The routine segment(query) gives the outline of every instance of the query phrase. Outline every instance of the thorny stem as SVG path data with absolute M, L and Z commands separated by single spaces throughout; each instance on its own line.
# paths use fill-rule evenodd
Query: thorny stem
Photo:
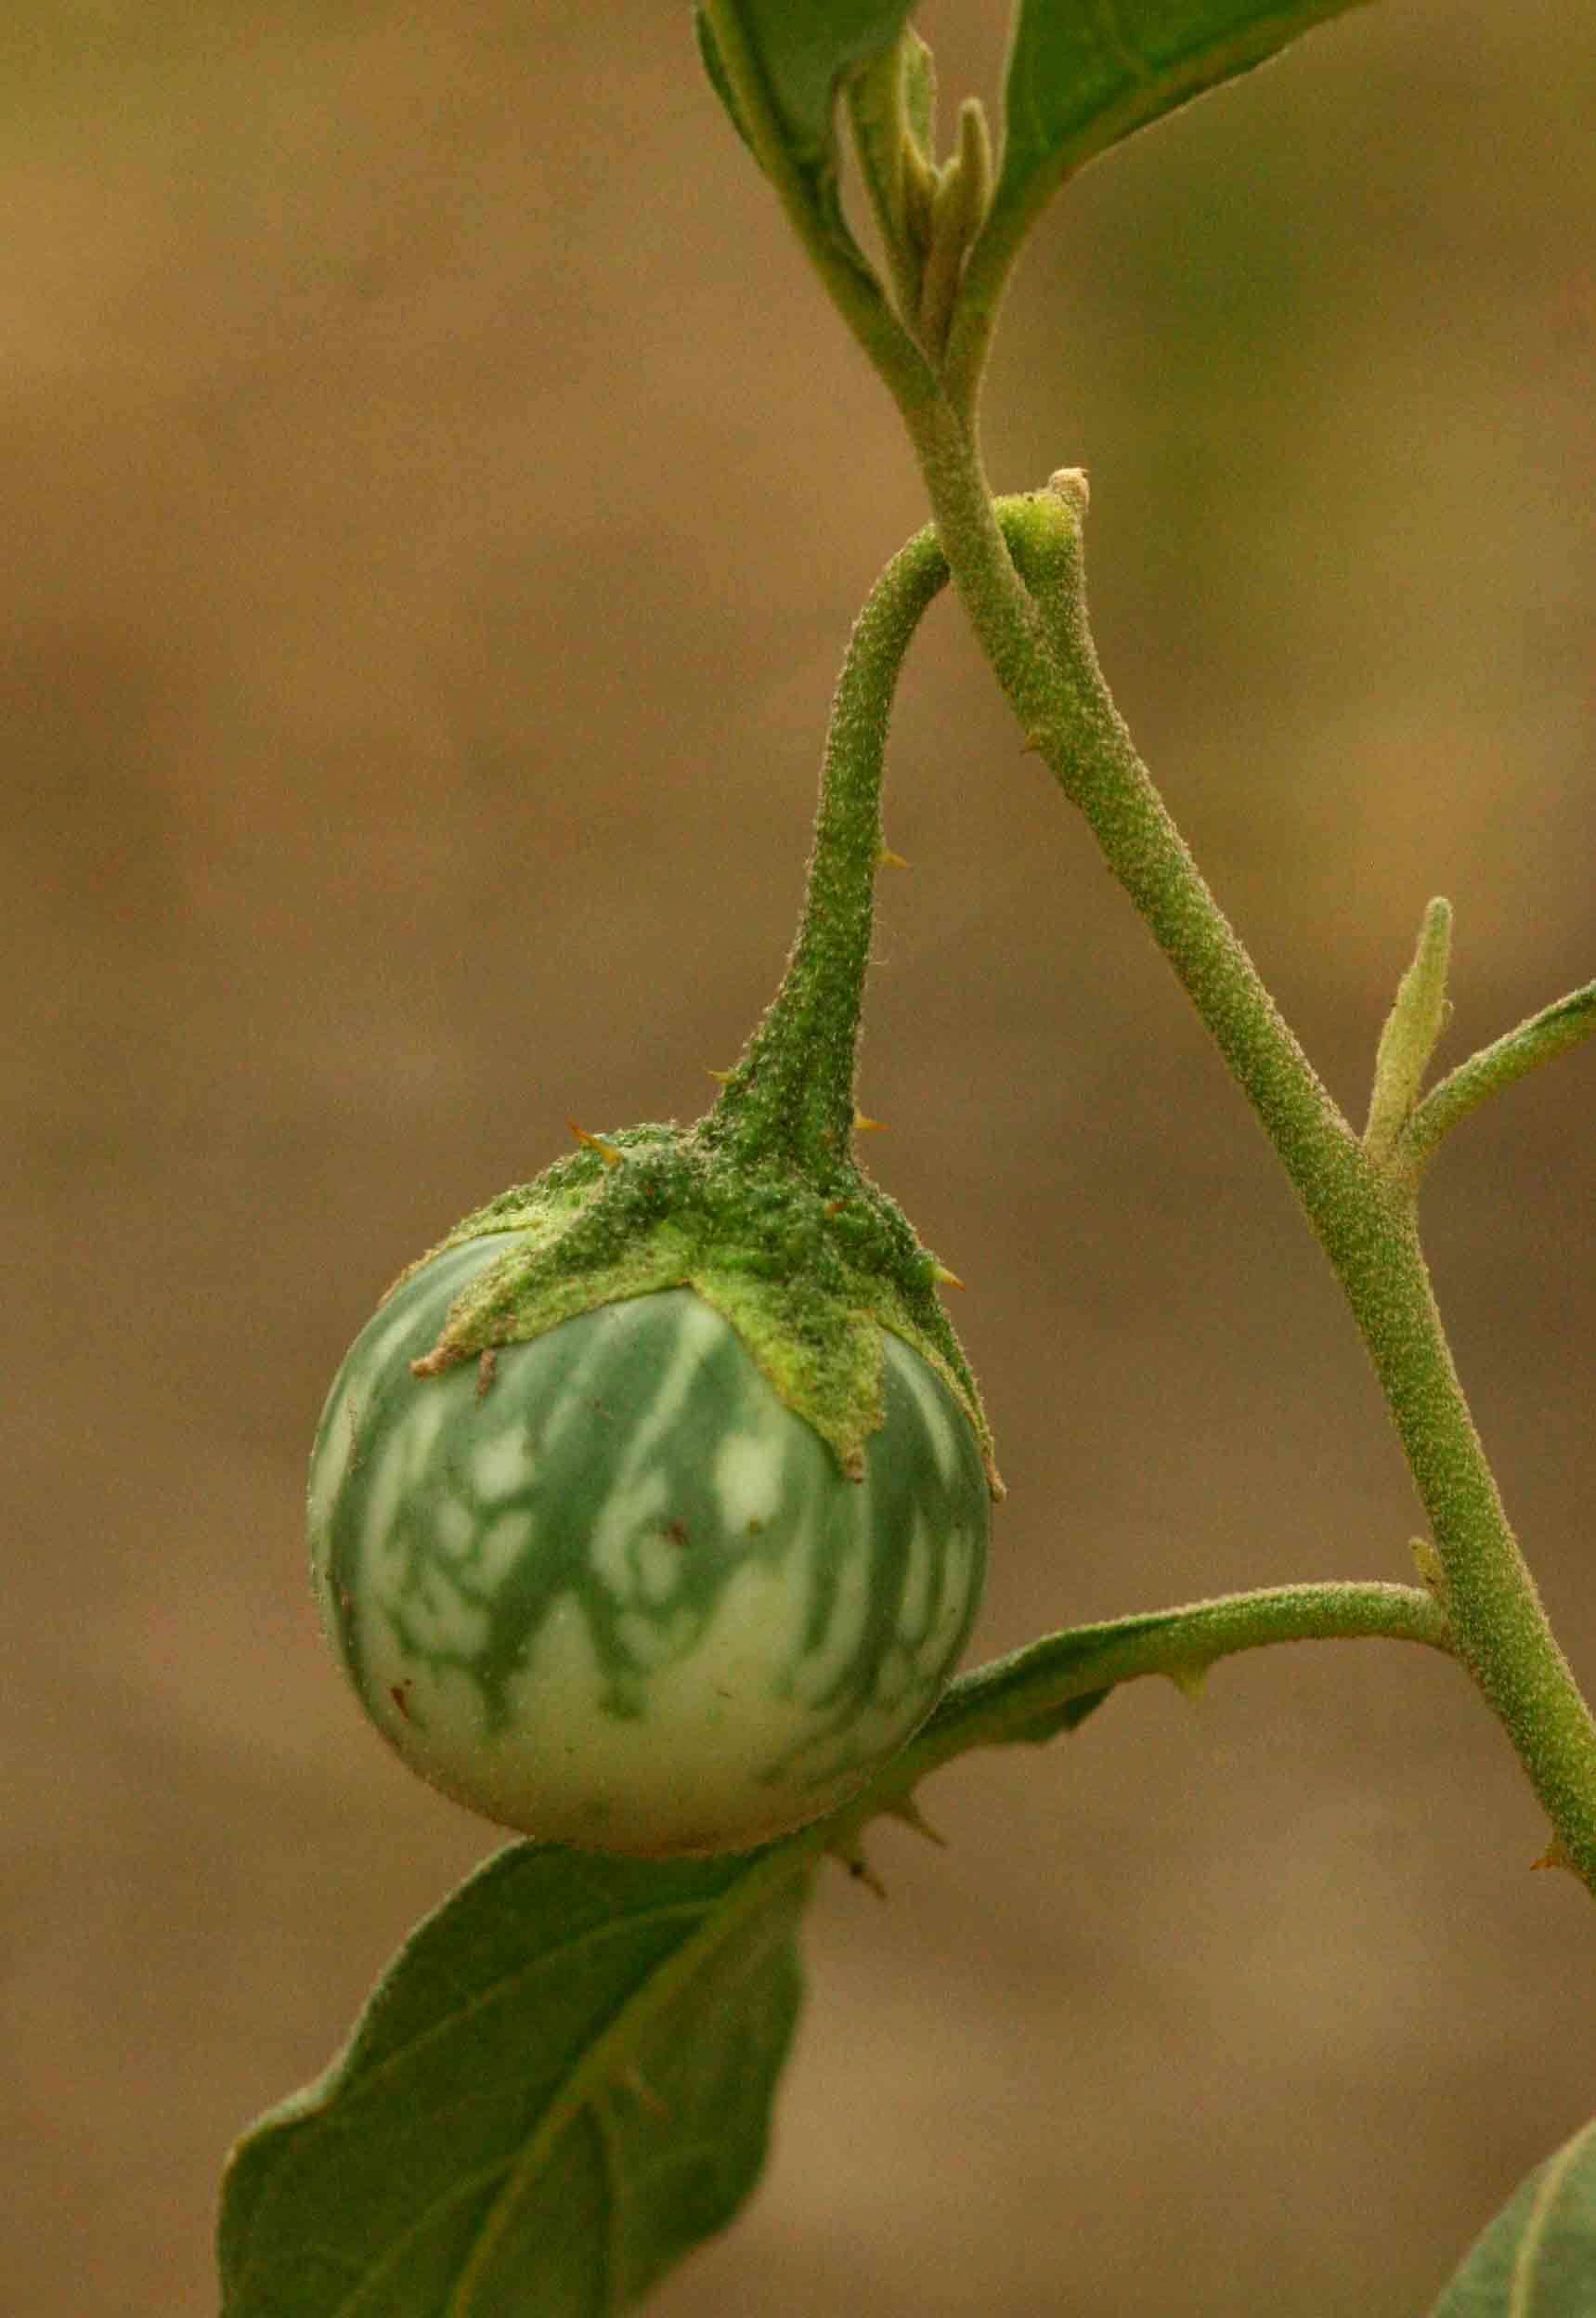
M 1034 746 L 1091 827 L 1107 861 L 1163 950 L 1269 1135 L 1343 1286 L 1378 1374 L 1435 1539 L 1458 1651 L 1510 1736 L 1571 1863 L 1596 1894 L 1596 1724 L 1555 1639 L 1503 1507 L 1450 1355 L 1420 1245 L 1410 1188 L 1385 1176 L 1365 1152 L 1315 1074 L 1199 871 L 1135 752 L 1103 681 L 1086 621 L 1080 523 L 1084 496 L 1074 475 L 1032 501 L 1032 522 L 1012 534 L 1013 558 L 990 509 L 974 444 L 951 413 L 921 427 L 917 438 L 944 548 L 976 630 Z
M 1412 1641 L 1447 1653 L 1452 1647 L 1447 1616 L 1428 1593 L 1415 1587 L 1377 1582 L 1299 1583 L 1238 1594 L 1053 1634 L 955 1680 L 927 1725 L 867 1789 L 863 1816 L 871 1816 L 942 1764 L 980 1745 L 1043 1739 L 1058 1731 L 1065 1710 L 1127 1681 L 1159 1673 L 1188 1684 L 1222 1658 L 1275 1644 L 1317 1639 L 1383 1638 Z
M 1046 493 L 980 504 L 980 516 L 1019 592 L 1025 654 L 1012 629 L 994 641 L 1031 714 L 1033 738 L 1096 832 L 1110 865 L 1148 921 L 1274 1140 L 1362 1329 L 1436 1538 L 1444 1608 L 1408 1588 L 1292 1588 L 1180 1612 L 1182 1665 L 1297 1633 L 1395 1632 L 1456 1648 L 1508 1730 L 1573 1865 L 1596 1888 L 1596 1734 L 1508 1523 L 1447 1347 L 1419 1242 L 1410 1191 L 1365 1152 L 1282 1022 L 1159 800 L 1108 697 L 1085 626 L 1078 478 L 1065 475 Z M 887 720 L 899 668 L 918 619 L 947 574 L 934 531 L 924 531 L 889 564 L 857 626 L 835 706 L 808 903 L 785 984 L 721 1100 L 729 1113 L 799 1138 L 844 1136 L 851 1124 L 853 1059 L 879 841 L 878 788 Z M 1172 1667 L 1166 1614 L 1118 1627 L 1110 1681 Z M 911 1754 L 926 1769 L 931 1733 L 945 1754 L 963 1751 L 970 1691 L 960 1685 Z M 997 571 L 984 575 L 983 618 L 997 621 L 1006 581 Z M 1060 1644 L 1043 1644 L 1034 1666 L 1058 1673 Z
M 758 1026 L 704 1129 L 709 1142 L 744 1136 L 767 1152 L 779 1150 L 822 1179 L 848 1150 L 855 1123 L 855 1079 L 861 1006 L 870 951 L 876 880 L 883 852 L 880 787 L 889 716 L 902 663 L 921 616 L 949 577 L 934 531 L 928 527 L 902 548 L 879 579 L 855 625 L 835 695 L 825 747 L 814 842 L 798 932 L 778 995 Z
M 1509 1522 L 1450 1355 L 1417 1235 L 1413 1174 L 1377 1166 L 1323 1087 L 1207 885 L 1135 751 L 1101 674 L 1087 622 L 1081 543 L 1084 477 L 1061 475 L 1006 538 L 993 511 L 976 437 L 976 401 L 990 331 L 1024 222 L 1017 210 L 1001 230 L 1002 199 L 970 260 L 942 373 L 933 373 L 872 281 L 868 296 L 814 211 L 728 0 L 706 0 L 760 160 L 836 301 L 898 402 L 921 467 L 942 549 L 975 632 L 1032 745 L 1089 824 L 1109 866 L 1146 921 L 1261 1121 L 1341 1282 L 1382 1384 L 1434 1537 L 1457 1650 L 1512 1738 L 1569 1863 L 1596 1895 L 1596 1724 L 1553 1634 Z M 1411 1116 L 1409 1149 L 1421 1156 L 1475 1100 L 1518 1073 L 1505 1057 L 1491 1080 L 1454 1073 Z M 1566 1029 L 1584 1028 L 1584 993 L 1567 1002 Z

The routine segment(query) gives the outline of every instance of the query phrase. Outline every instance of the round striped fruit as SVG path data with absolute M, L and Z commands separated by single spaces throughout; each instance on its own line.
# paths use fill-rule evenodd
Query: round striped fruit
M 414 1771 L 487 1817 L 542 1838 L 643 1856 L 742 1849 L 801 1825 L 848 1798 L 911 1734 L 937 1701 L 968 1634 L 983 1582 L 990 1487 L 971 1426 L 941 1378 L 905 1341 L 885 1333 L 885 1424 L 869 1439 L 863 1481 L 849 1481 L 821 1437 L 780 1400 L 731 1326 L 690 1288 L 602 1306 L 484 1361 L 418 1379 L 409 1365 L 433 1347 L 453 1298 L 509 1242 L 502 1234 L 446 1249 L 407 1278 L 357 1339 L 331 1390 L 313 1454 L 309 1508 L 314 1578 L 323 1620 L 370 1716 Z

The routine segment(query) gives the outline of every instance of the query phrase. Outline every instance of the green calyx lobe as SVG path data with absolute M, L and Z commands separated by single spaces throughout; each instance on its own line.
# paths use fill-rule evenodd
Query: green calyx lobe
M 863 1475 L 865 1442 L 884 1420 L 884 1328 L 910 1344 L 946 1383 L 975 1430 L 994 1498 L 1003 1493 L 980 1392 L 937 1291 L 941 1269 L 896 1204 L 843 1152 L 825 1168 L 799 1167 L 783 1147 L 764 1148 L 755 1122 L 737 1133 L 720 1106 L 693 1127 L 642 1124 L 597 1139 L 469 1216 L 430 1255 L 491 1235 L 514 1235 L 501 1257 L 480 1272 L 452 1308 L 439 1341 L 416 1372 L 432 1375 L 501 1347 L 530 1340 L 595 1307 L 668 1288 L 690 1287 L 731 1324 L 778 1396 L 824 1439 L 850 1478 Z

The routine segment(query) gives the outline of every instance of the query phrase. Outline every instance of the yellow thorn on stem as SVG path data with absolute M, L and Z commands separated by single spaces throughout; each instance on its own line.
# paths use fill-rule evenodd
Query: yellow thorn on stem
M 904 870 L 910 866 L 909 860 L 891 849 L 883 847 L 878 855 L 878 866 Z
M 1559 1869 L 1574 1871 L 1574 1861 L 1566 1850 L 1560 1837 L 1554 1836 L 1545 1851 L 1529 1864 L 1532 1871 Z
M 1181 1694 L 1190 1701 L 1195 1702 L 1201 1697 L 1210 1669 L 1207 1663 L 1177 1667 L 1166 1670 L 1169 1679 Z
M 702 1066 L 710 1077 L 722 1085 L 729 1084 L 735 1074 L 730 1070 L 720 1070 L 711 1066 Z
M 948 1839 L 925 1817 L 915 1796 L 911 1793 L 889 1806 L 887 1815 L 898 1819 L 929 1842 L 941 1848 L 948 1848 Z
M 1036 736 L 1028 735 L 1021 743 L 1019 752 L 1023 754 L 1040 754 L 1042 750 L 1042 743 Z
M 613 1168 L 621 1164 L 624 1154 L 617 1147 L 600 1137 L 584 1130 L 574 1119 L 568 1119 L 567 1124 L 579 1143 L 597 1152 L 606 1167 Z
M 830 1847 L 833 1856 L 838 1859 L 854 1881 L 863 1883 L 884 1902 L 888 1896 L 887 1888 L 866 1860 L 856 1837 L 851 1839 L 847 1848 L 835 1844 Z
M 966 1290 L 967 1283 L 949 1269 L 939 1262 L 934 1265 L 933 1276 L 940 1283 L 956 1288 L 962 1291 Z
M 884 1131 L 887 1126 L 886 1122 L 867 1116 L 856 1111 L 853 1122 L 855 1131 Z

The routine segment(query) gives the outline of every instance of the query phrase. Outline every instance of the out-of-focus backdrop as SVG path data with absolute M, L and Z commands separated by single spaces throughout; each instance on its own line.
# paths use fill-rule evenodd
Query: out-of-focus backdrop
M 825 703 L 855 606 L 923 509 L 891 409 L 825 304 L 700 77 L 682 6 L 519 0 L 20 1 L 8 11 L 0 112 L 0 624 L 6 1325 L 1 2308 L 17 2318 L 201 2318 L 217 2161 L 245 2119 L 322 2066 L 405 1929 L 499 1840 L 389 1763 L 324 1654 L 304 1582 L 302 1472 L 322 1391 L 383 1283 L 461 1213 L 593 1128 L 695 1112 L 774 983 L 797 904 Z M 1596 476 L 1596 42 L 1586 0 L 1389 0 L 1099 162 L 1057 208 L 1020 272 L 987 402 L 994 484 L 1089 465 L 1092 593 L 1110 681 L 1212 878 L 1338 1096 L 1360 1108 L 1378 1025 L 1429 893 L 1458 908 L 1453 1059 L 1596 969 L 1592 496 Z M 927 1791 L 951 1851 L 880 1832 L 887 1906 L 837 1875 L 813 1912 L 811 2002 L 757 2203 L 657 2298 L 661 2318 L 1408 2317 L 1521 2173 L 1596 2107 L 1590 1905 L 1570 1878 L 1529 1873 L 1546 1833 L 1506 1744 L 1459 1674 L 1397 1645 L 1339 1645 L 1224 1668 L 1200 1703 L 1142 1685 L 1049 1753 L 968 1759 Z M 886 890 L 863 1078 L 875 1166 L 970 1288 L 957 1313 L 989 1394 L 1007 1481 L 980 1655 L 1054 1626 L 1296 1575 L 1405 1575 L 1417 1511 L 1349 1322 L 1260 1135 L 943 603 L 914 655 L 890 765 L 889 840 L 914 865 Z M 1591 1409 L 1593 1071 L 1580 1054 L 1460 1131 L 1425 1197 L 1435 1270 L 1483 1425 L 1566 1645 L 1596 1680 Z M 1004 27 L 990 0 L 926 7 L 947 92 L 997 86 Z

